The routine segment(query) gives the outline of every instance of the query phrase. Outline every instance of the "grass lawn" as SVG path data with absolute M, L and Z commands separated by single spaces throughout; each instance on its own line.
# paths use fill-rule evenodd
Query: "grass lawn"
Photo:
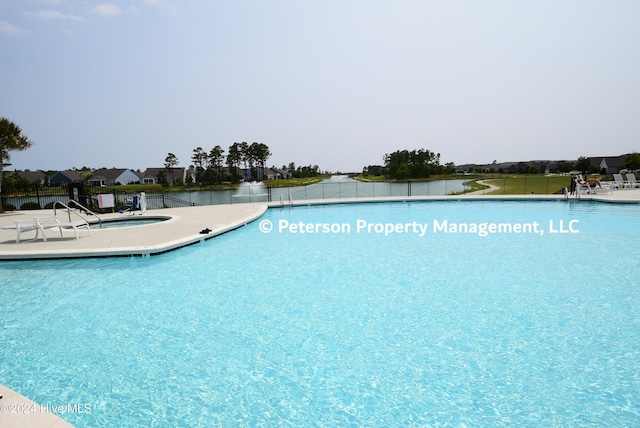
M 571 180 L 571 176 L 546 176 L 524 175 L 505 175 L 500 178 L 484 179 L 486 183 L 500 187 L 501 188 L 492 192 L 487 192 L 488 195 L 512 195 L 537 194 L 557 194 L 562 193 L 565 187 L 570 188 Z
M 317 176 L 319 177 L 296 178 L 289 179 L 269 180 L 263 180 L 264 184 L 268 187 L 285 187 L 304 186 L 317 183 L 329 178 L 329 176 Z

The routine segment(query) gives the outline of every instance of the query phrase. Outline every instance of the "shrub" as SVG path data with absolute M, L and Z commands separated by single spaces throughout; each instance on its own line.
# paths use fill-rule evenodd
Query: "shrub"
M 7 203 L 5 204 L 4 205 L 4 210 L 7 211 L 15 211 L 16 207 L 13 204 Z
M 20 206 L 20 210 L 40 210 L 41 208 L 39 204 L 35 202 L 25 202 Z

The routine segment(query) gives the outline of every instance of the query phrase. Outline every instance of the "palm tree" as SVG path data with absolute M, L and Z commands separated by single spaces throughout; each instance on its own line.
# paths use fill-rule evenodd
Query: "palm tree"
M 5 164 L 5 160 L 8 161 L 10 157 L 9 152 L 12 151 L 23 151 L 31 147 L 33 143 L 23 134 L 21 128 L 6 118 L 2 117 L 0 120 L 0 195 L 1 193 L 2 178 L 4 166 L 8 166 L 10 164 Z M 0 197 L 0 213 L 4 212 L 3 204 Z

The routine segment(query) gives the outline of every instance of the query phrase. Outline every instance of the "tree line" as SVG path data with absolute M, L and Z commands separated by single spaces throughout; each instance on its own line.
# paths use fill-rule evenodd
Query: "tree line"
M 266 144 L 255 142 L 249 144 L 245 142 L 235 142 L 225 151 L 219 144 L 207 152 L 200 146 L 193 149 L 191 159 L 192 164 L 190 166 L 194 172 L 196 184 L 211 183 L 220 183 L 224 181 L 237 182 L 245 180 L 261 180 L 265 178 L 266 162 L 272 154 L 270 149 Z M 158 173 L 158 183 L 166 186 L 170 182 L 175 182 L 175 178 L 172 174 L 179 163 L 177 156 L 169 152 L 164 162 L 164 169 Z M 299 178 L 314 177 L 321 174 L 319 167 L 315 165 L 296 167 L 294 161 L 281 169 L 286 170 L 288 177 Z M 186 178 L 191 181 L 191 176 Z
M 426 178 L 436 174 L 449 174 L 455 172 L 455 167 L 453 163 L 448 163 L 444 165 L 440 164 L 440 153 L 436 153 L 422 148 L 417 150 L 398 150 L 392 153 L 388 153 L 383 156 L 384 166 L 376 165 L 370 165 L 363 170 L 363 175 L 384 175 L 389 178 L 400 180 Z
M 234 142 L 228 149 L 225 157 L 225 150 L 219 145 L 215 145 L 208 153 L 200 145 L 194 149 L 191 158 L 192 165 L 195 175 L 195 182 L 201 184 L 206 181 L 210 183 L 228 181 L 236 182 L 250 178 L 260 180 L 264 177 L 266 162 L 272 153 L 266 144 L 255 142 L 249 144 L 245 142 Z M 164 161 L 165 170 L 159 172 L 157 179 L 159 183 L 164 185 L 168 184 L 167 175 L 172 174 L 174 169 L 179 163 L 177 156 L 169 152 Z M 239 169 L 243 164 L 244 170 Z M 226 166 L 226 170 L 222 169 Z

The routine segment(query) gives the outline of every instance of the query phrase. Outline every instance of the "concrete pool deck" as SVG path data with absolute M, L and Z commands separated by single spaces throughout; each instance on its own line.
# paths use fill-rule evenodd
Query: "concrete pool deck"
M 101 220 L 127 220 L 157 217 L 170 218 L 165 221 L 133 227 L 107 228 L 102 229 L 92 228 L 90 237 L 85 228 L 78 231 L 79 239 L 75 239 L 73 231 L 65 229 L 63 238 L 57 229 L 46 229 L 47 241 L 43 241 L 41 236 L 34 240 L 35 231 L 22 232 L 20 242 L 16 242 L 16 230 L 0 229 L 0 260 L 14 260 L 60 258 L 123 256 L 149 256 L 200 242 L 248 223 L 261 216 L 267 210 L 267 204 L 246 204 L 203 206 L 148 211 L 144 216 L 117 213 L 100 215 Z M 0 214 L 0 227 L 13 225 L 15 220 L 28 220 L 38 217 L 52 216 L 52 210 L 38 210 Z M 58 210 L 57 217 L 62 221 L 68 221 L 66 210 Z M 98 220 L 92 216 L 86 216 L 91 223 Z M 205 229 L 211 230 L 206 235 L 199 232 Z M 73 213 L 70 220 L 80 220 Z
M 281 207 L 280 203 L 250 203 L 242 204 L 189 207 L 148 211 L 144 216 L 136 215 L 135 218 L 154 217 L 171 217 L 166 221 L 134 227 L 99 229 L 92 229 L 90 237 L 85 230 L 79 230 L 79 239 L 75 239 L 72 231 L 65 231 L 62 239 L 57 230 L 47 230 L 47 242 L 43 241 L 40 236 L 36 241 L 34 231 L 23 232 L 20 243 L 16 243 L 16 231 L 0 229 L 0 261 L 64 258 L 124 256 L 150 256 L 200 242 L 244 225 L 262 216 L 268 207 Z M 18 427 L 72 427 L 43 404 L 38 405 L 0 384 L 0 426 L 9 428 Z M 564 195 L 485 195 L 489 190 L 481 190 L 470 194 L 449 196 L 339 199 L 294 201 L 293 206 L 300 206 L 320 204 L 399 201 L 448 200 L 565 200 Z M 590 195 L 570 196 L 569 200 L 592 200 L 604 202 L 631 203 L 640 204 L 640 189 L 630 189 Z M 51 210 L 13 212 L 0 214 L 0 227 L 13 225 L 15 220 L 23 220 L 52 215 Z M 114 213 L 100 216 L 106 220 L 115 218 L 125 220 L 135 217 L 128 214 Z M 66 211 L 59 211 L 58 216 L 63 222 L 66 217 Z M 200 230 L 211 229 L 208 234 L 200 234 Z

